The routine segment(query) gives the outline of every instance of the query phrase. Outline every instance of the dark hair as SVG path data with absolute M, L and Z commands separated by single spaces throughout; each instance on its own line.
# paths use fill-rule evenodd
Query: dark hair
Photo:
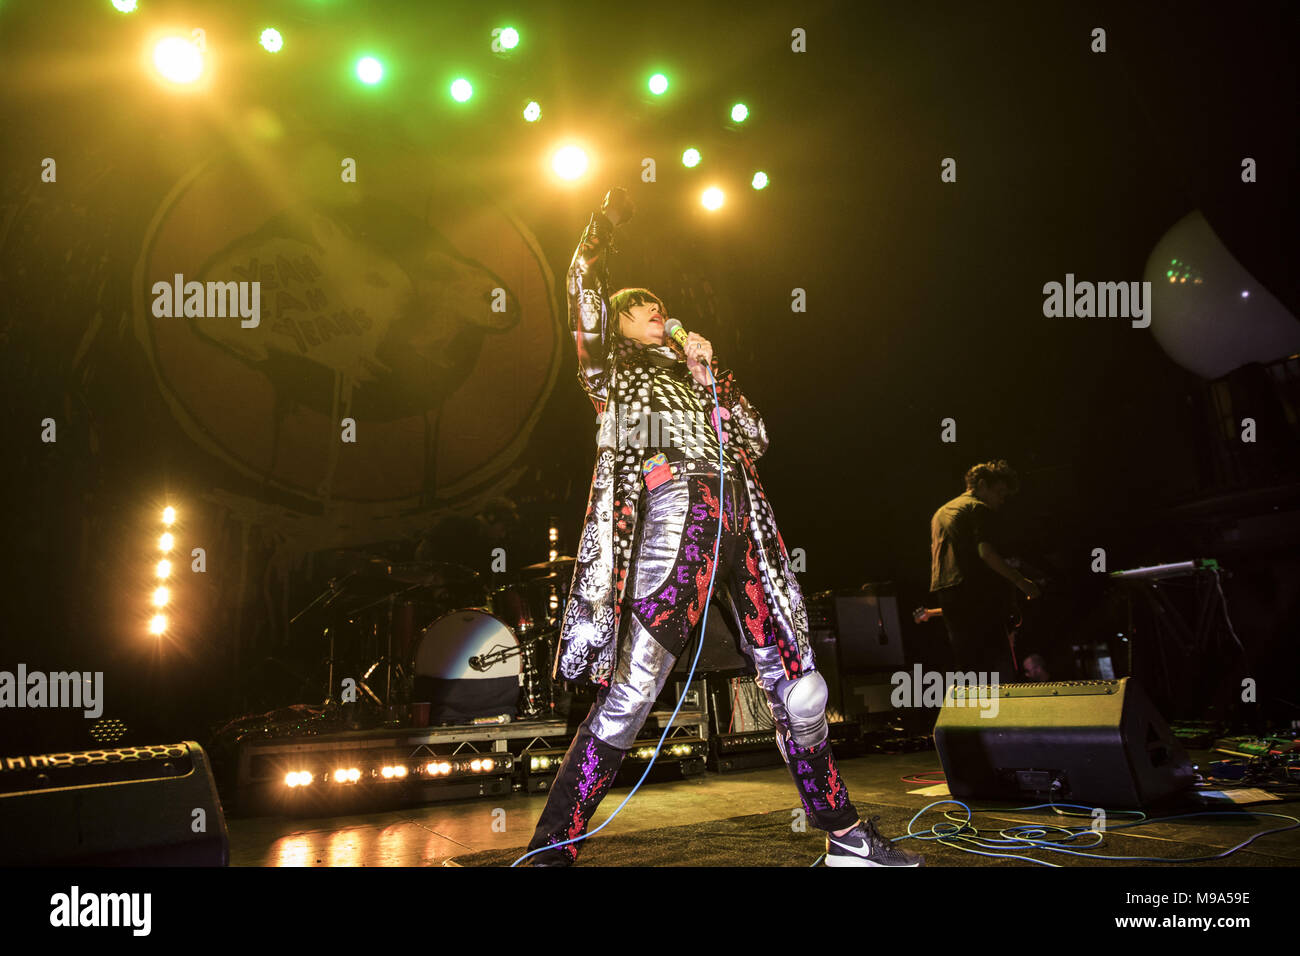
M 1013 494 L 1017 492 L 1019 488 L 1018 475 L 1006 460 L 996 460 L 975 465 L 968 470 L 964 477 L 967 491 L 972 491 L 981 479 L 986 480 L 990 485 L 1005 484 L 1009 493 Z
M 648 289 L 640 288 L 626 288 L 616 291 L 609 299 L 611 310 L 616 317 L 633 307 L 653 302 L 662 308 L 664 304 L 662 300 Z

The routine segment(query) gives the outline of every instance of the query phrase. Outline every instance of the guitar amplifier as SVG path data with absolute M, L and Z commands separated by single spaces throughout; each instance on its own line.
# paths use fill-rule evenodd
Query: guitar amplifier
M 847 721 L 892 711 L 890 674 L 903 667 L 904 659 L 897 602 L 891 583 L 866 585 L 861 589 L 821 592 L 808 598 L 809 636 L 817 668 L 828 684 L 828 710 Z
M 891 581 L 866 585 L 861 589 L 820 592 L 808 600 L 809 631 L 833 634 L 837 643 L 839 669 L 844 673 L 859 673 L 869 671 L 893 670 L 904 666 L 904 656 L 897 600 Z
M 737 615 L 729 600 L 721 594 L 715 594 L 708 607 L 703 638 L 703 649 L 699 649 L 699 656 L 695 671 L 697 675 L 746 672 L 753 673 L 753 666 L 741 650 L 742 642 L 746 641 Z M 697 622 L 673 668 L 674 674 L 684 674 L 690 671 L 692 663 L 696 661 L 697 645 L 700 639 L 700 624 Z

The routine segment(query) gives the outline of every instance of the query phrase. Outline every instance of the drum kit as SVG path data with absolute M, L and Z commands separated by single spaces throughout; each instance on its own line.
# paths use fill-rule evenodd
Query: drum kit
M 563 557 L 522 568 L 508 583 L 489 585 L 478 571 L 448 562 L 392 562 L 378 555 L 337 550 L 326 555 L 326 571 L 332 575 L 325 590 L 292 618 L 292 624 L 317 607 L 324 612 L 323 636 L 328 642 L 326 707 L 355 703 L 381 710 L 384 722 L 401 723 L 408 706 L 414 724 L 463 723 L 513 719 L 545 719 L 554 715 L 559 697 L 550 677 L 565 600 L 572 577 L 574 558 Z M 353 694 L 341 682 L 354 675 Z

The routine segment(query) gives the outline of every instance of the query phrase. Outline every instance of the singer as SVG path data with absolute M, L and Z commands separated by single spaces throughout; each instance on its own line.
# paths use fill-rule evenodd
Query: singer
M 596 464 L 553 676 L 567 682 L 591 681 L 600 690 L 561 764 L 528 849 L 537 850 L 583 835 L 704 610 L 719 526 L 723 524 L 714 584 L 726 597 L 710 613 L 732 613 L 744 638 L 741 648 L 753 664 L 772 712 L 782 753 L 811 824 L 827 832 L 828 866 L 918 866 L 922 858 L 895 846 L 854 809 L 832 755 L 825 712 L 827 686 L 813 665 L 804 601 L 754 465 L 768 445 L 764 421 L 741 393 L 731 372 L 720 370 L 707 340 L 695 333 L 668 335 L 664 303 L 648 290 L 630 287 L 608 296 L 608 259 L 615 228 L 629 220 L 635 209 L 624 190 L 614 188 L 582 234 L 567 275 L 568 316 L 577 351 L 579 380 L 596 407 L 598 428 Z M 581 841 L 530 856 L 533 865 L 564 866 L 576 861 Z M 717 406 L 710 385 L 710 369 L 717 383 Z M 669 427 L 692 422 L 710 423 L 709 427 Z M 662 427 L 639 427 L 649 419 Z

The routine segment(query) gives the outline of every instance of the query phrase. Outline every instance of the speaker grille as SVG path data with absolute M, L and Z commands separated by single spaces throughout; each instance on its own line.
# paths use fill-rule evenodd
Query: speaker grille
M 1060 697 L 1071 696 L 1117 694 L 1121 688 L 1121 680 L 1086 680 L 1034 683 L 1011 683 L 991 685 L 981 684 L 954 684 L 951 689 L 954 699 L 975 698 L 987 699 L 995 695 L 1000 698 Z
M 185 744 L 173 744 L 91 750 L 87 751 L 4 757 L 0 759 L 0 793 L 11 793 L 34 789 L 183 775 L 193 771 L 190 750 Z

